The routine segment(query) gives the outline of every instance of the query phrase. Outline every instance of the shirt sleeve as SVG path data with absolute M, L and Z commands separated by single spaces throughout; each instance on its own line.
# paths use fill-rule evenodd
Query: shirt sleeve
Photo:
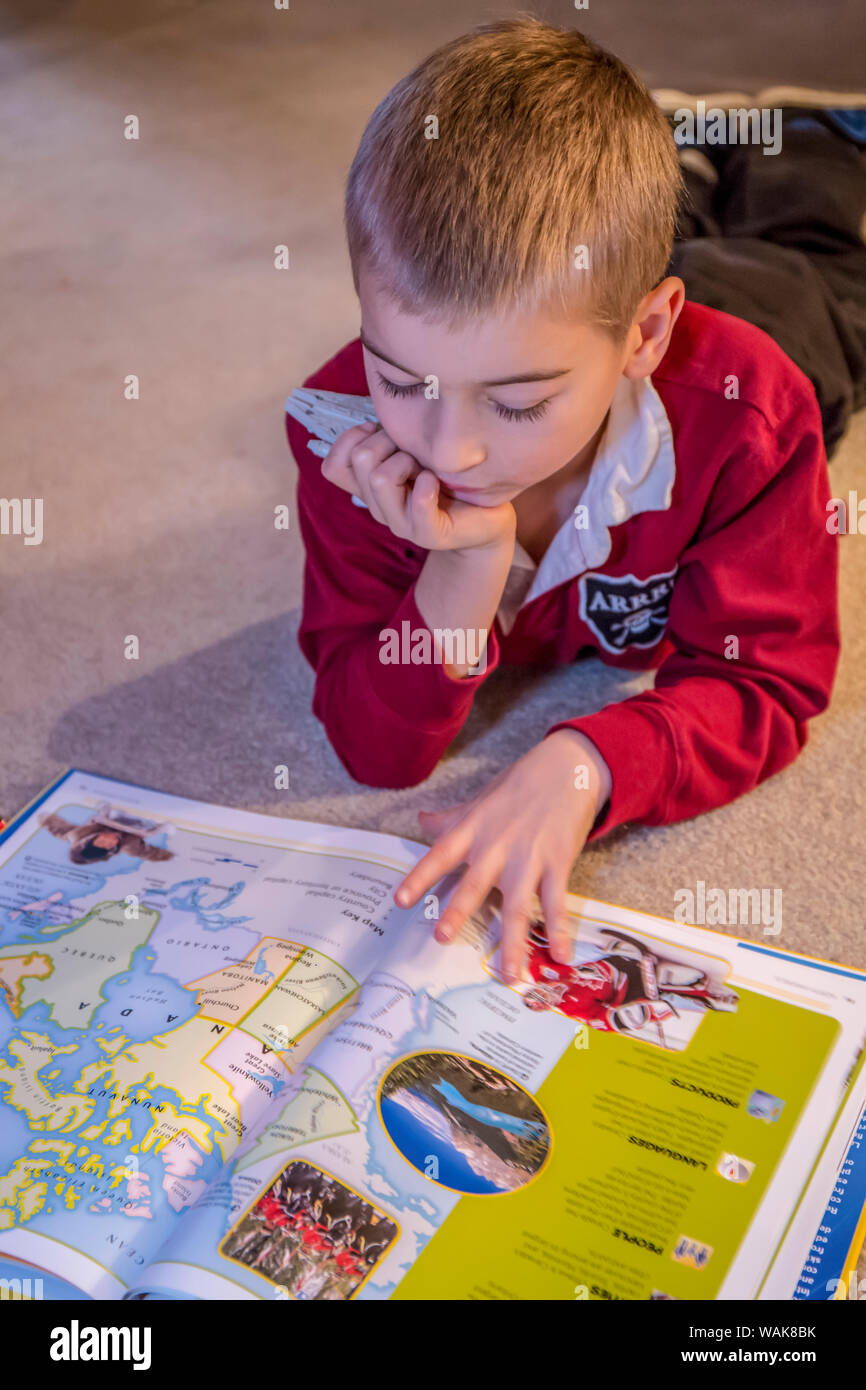
M 310 434 L 287 416 L 287 435 L 299 468 L 297 510 L 305 551 L 303 610 L 298 636 L 300 648 L 315 671 L 313 712 L 323 723 L 333 749 L 353 778 L 368 785 L 396 788 L 414 785 L 428 777 L 467 718 L 475 693 L 499 662 L 499 647 L 493 628 L 488 635 L 484 670 L 459 680 L 448 675 L 441 663 L 382 660 L 387 653 L 383 633 L 393 631 L 406 653 L 419 632 L 430 631 L 415 602 L 415 584 L 427 552 L 410 546 L 353 503 L 349 494 L 321 476 L 321 461 L 305 447 Z
M 682 555 L 672 597 L 667 635 L 675 650 L 659 666 L 654 689 L 585 717 L 564 721 L 549 729 L 574 728 L 593 741 L 611 771 L 612 792 L 589 837 L 593 839 L 626 822 L 663 825 L 724 805 L 791 763 L 807 740 L 807 721 L 828 705 L 838 661 L 837 538 L 827 531 L 828 479 L 817 404 L 805 388 L 786 430 L 777 431 L 755 410 L 747 442 L 720 470 L 697 535 Z

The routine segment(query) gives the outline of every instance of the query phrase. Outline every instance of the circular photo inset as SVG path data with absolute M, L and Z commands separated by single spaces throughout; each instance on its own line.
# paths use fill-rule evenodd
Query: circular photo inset
M 426 1177 L 450 1189 L 469 1194 L 499 1194 L 516 1190 L 537 1175 L 549 1156 L 552 1138 L 547 1118 L 533 1097 L 511 1078 L 477 1060 L 444 1050 L 414 1053 L 398 1061 L 384 1076 L 378 1096 L 381 1121 L 399 1153 Z

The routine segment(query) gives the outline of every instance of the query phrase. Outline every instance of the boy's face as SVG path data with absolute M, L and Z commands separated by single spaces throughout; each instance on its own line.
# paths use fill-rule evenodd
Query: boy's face
M 506 502 L 579 460 L 603 424 L 617 384 L 635 343 L 630 336 L 618 345 L 606 331 L 581 321 L 564 323 L 537 311 L 475 317 L 454 331 L 401 313 L 369 274 L 360 274 L 364 362 L 370 391 L 381 426 L 397 446 L 439 477 L 446 489 L 462 500 L 489 507 Z M 426 396 L 426 378 L 433 376 L 430 400 Z

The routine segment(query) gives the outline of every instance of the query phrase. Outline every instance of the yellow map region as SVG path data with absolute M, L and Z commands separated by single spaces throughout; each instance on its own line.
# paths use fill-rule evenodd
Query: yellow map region
M 94 1107 L 94 1101 L 73 1092 L 51 1094 L 39 1073 L 46 1067 L 54 1067 L 56 1056 L 76 1051 L 75 1046 L 59 1047 L 52 1043 L 47 1036 L 24 1030 L 20 1036 L 11 1038 L 5 1050 L 15 1060 L 10 1064 L 0 1056 L 0 1086 L 5 1086 L 4 1102 L 25 1112 L 32 1129 L 50 1131 L 72 1128 L 86 1121 Z
M 205 1154 L 216 1148 L 224 1160 L 230 1156 L 245 1131 L 235 1087 L 208 1064 L 206 1055 L 220 1045 L 210 1021 L 194 1018 L 173 1032 L 147 1043 L 127 1045 L 110 1055 L 118 1040 L 100 1044 L 104 1058 L 82 1069 L 72 1091 L 52 1095 L 44 1088 L 39 1074 L 59 1053 L 75 1051 L 75 1047 L 58 1048 L 45 1037 L 28 1031 L 6 1045 L 17 1064 L 10 1066 L 0 1057 L 0 1086 L 6 1083 L 5 1101 L 25 1112 L 32 1130 L 74 1133 L 73 1139 L 34 1139 L 27 1156 L 18 1160 L 9 1172 L 0 1176 L 0 1230 L 29 1219 L 43 1207 L 50 1180 L 52 1193 L 62 1197 L 68 1210 L 91 1197 L 66 1179 L 85 1175 L 112 1190 L 129 1177 L 128 1164 L 132 1154 L 157 1152 L 179 1136 L 188 1135 Z M 139 1144 L 131 1145 L 127 1116 L 133 1107 L 147 1107 L 152 1120 Z M 85 1138 L 118 1149 L 117 1163 L 112 1163 L 79 1142 Z M 104 1093 L 111 1096 L 105 1120 L 93 1124 L 93 1114 Z M 163 1086 L 182 1098 L 175 1103 L 157 1092 Z M 240 1080 L 240 1096 L 247 1089 Z
M 40 942 L 38 956 L 50 969 L 28 970 L 20 982 L 16 997 L 17 1013 L 40 1001 L 50 1006 L 50 1017 L 62 1028 L 87 1028 L 91 1022 L 94 1011 L 105 1002 L 101 990 L 105 980 L 129 969 L 134 952 L 147 941 L 159 921 L 159 915 L 154 909 L 139 907 L 136 916 L 128 917 L 123 902 L 105 902 L 94 907 L 70 930 L 53 942 Z M 22 960 L 21 946 L 0 947 L 0 970 L 19 968 Z
M 308 1068 L 300 1089 L 287 1103 L 258 1139 L 255 1145 L 236 1162 L 236 1173 L 258 1164 L 272 1155 L 283 1154 L 298 1146 L 314 1140 L 359 1132 L 359 1128 L 354 1111 L 342 1093 L 327 1076 L 313 1068 Z
M 57 1047 L 45 1036 L 27 1030 L 20 1037 L 10 1039 L 6 1050 L 14 1060 L 12 1066 L 0 1057 L 0 1086 L 5 1086 L 4 1102 L 25 1112 L 32 1130 L 43 1132 L 77 1129 L 90 1118 L 95 1106 L 93 1098 L 72 1092 L 49 1094 L 40 1075 L 48 1066 L 53 1068 L 58 1054 L 75 1052 L 75 1046 Z M 44 1205 L 48 1189 L 47 1180 L 49 1174 L 68 1162 L 76 1143 L 64 1139 L 36 1138 L 31 1142 L 29 1154 L 17 1160 L 9 1172 L 0 1176 L 0 1230 L 10 1227 L 17 1221 L 26 1221 L 38 1213 Z
M 287 943 L 274 938 L 263 938 L 246 959 L 191 983 L 188 987 L 198 991 L 198 1003 L 202 1016 L 235 1024 L 277 1052 L 288 1050 L 346 1002 L 358 988 L 358 981 L 334 960 L 312 948 L 298 943 Z
M 198 1010 L 215 1020 L 237 1023 L 258 1004 L 274 983 L 297 958 L 303 948 L 299 944 L 264 937 L 247 958 L 218 970 L 188 984 L 187 988 L 198 992 Z
M 230 1082 L 213 1070 L 205 1058 L 220 1041 L 214 1034 L 212 1022 L 197 1016 L 174 1030 L 148 1042 L 130 1044 L 117 1055 L 108 1070 L 99 1069 L 98 1084 L 117 1093 L 109 1108 L 109 1120 L 114 1120 L 129 1110 L 131 1102 L 150 1100 L 153 1088 L 165 1086 L 184 1098 L 180 1109 L 163 1099 L 162 1110 L 153 1112 L 154 1124 L 141 1142 L 141 1151 L 158 1150 L 180 1134 L 186 1133 L 206 1152 L 211 1152 L 214 1142 L 224 1159 L 234 1150 L 244 1131 L 240 1103 Z M 221 1124 L 227 1134 L 212 1133 L 212 1126 L 195 1113 L 201 1106 Z
M 22 1011 L 21 992 L 25 979 L 32 978 L 41 979 L 51 974 L 53 969 L 52 960 L 35 950 L 26 955 L 11 956 L 5 959 L 0 959 L 0 989 L 13 1016 L 19 1017 Z

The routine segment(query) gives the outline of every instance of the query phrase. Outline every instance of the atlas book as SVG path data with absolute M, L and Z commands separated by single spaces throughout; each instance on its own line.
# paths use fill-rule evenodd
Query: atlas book
M 446 877 L 411 910 L 398 909 L 392 893 L 428 847 L 404 838 L 229 809 L 70 769 L 13 820 L 0 837 L 0 1286 L 6 1296 L 111 1300 L 823 1300 L 847 1296 L 862 1238 L 866 1179 L 866 972 L 785 952 L 767 935 L 750 941 L 571 895 L 568 900 L 574 947 L 569 965 L 552 960 L 541 915 L 532 924 L 524 980 L 507 985 L 499 969 L 499 917 L 491 900 L 447 947 L 433 933 L 458 877 Z

